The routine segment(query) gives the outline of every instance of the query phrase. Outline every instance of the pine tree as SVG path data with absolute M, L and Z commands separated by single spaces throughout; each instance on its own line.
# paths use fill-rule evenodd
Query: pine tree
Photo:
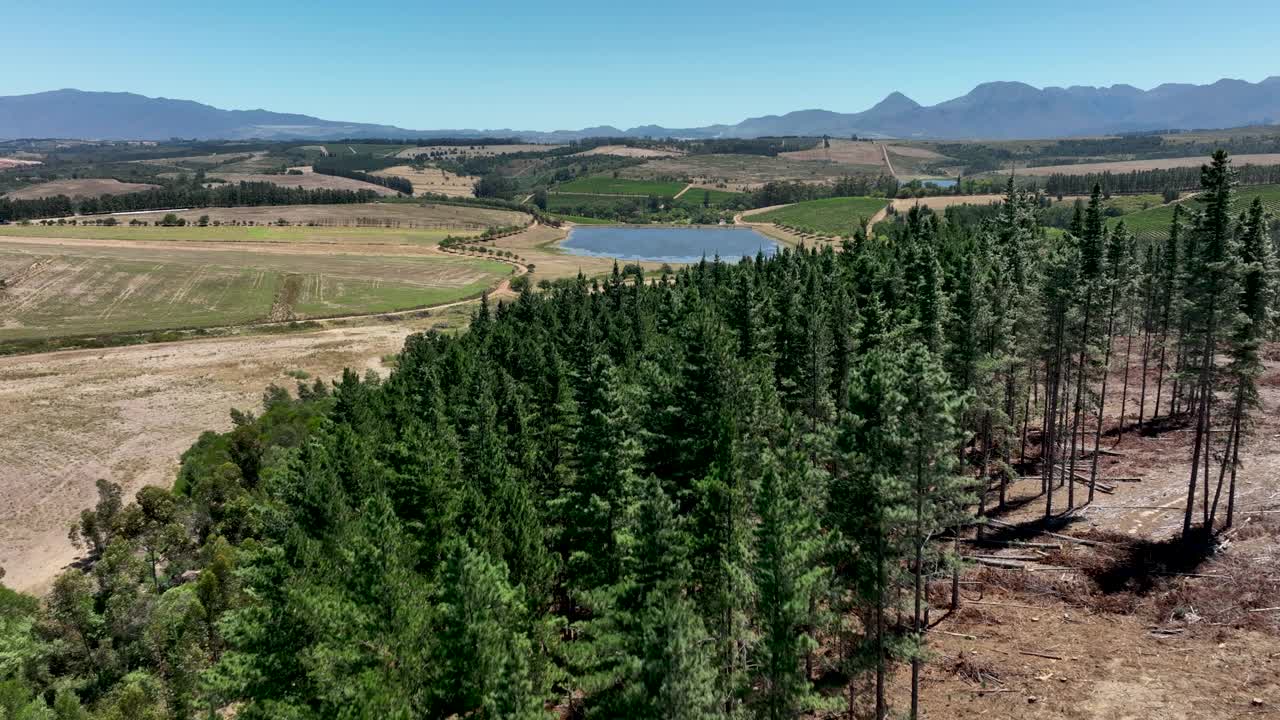
M 1193 340 L 1186 359 L 1188 376 L 1195 375 L 1192 413 L 1195 423 L 1191 467 L 1183 527 L 1183 539 L 1190 539 L 1197 481 L 1202 461 L 1204 470 L 1202 499 L 1204 531 L 1209 532 L 1209 468 L 1212 410 L 1218 373 L 1217 354 L 1226 301 L 1231 290 L 1231 263 L 1233 259 L 1233 236 L 1231 218 L 1234 178 L 1227 152 L 1220 150 L 1214 153 L 1211 164 L 1202 168 L 1201 183 L 1206 207 L 1192 234 L 1196 240 L 1194 258 L 1197 274 L 1189 285 L 1190 313 L 1189 335 Z
M 482 718 L 521 720 L 547 717 L 542 704 L 543 688 L 537 688 L 528 663 L 533 651 L 528 635 L 521 630 L 525 603 L 522 591 L 508 584 L 504 567 L 462 542 L 457 542 L 447 551 L 437 598 L 439 616 L 435 660 L 440 677 L 435 687 L 444 714 L 456 713 L 473 714 Z
M 1252 413 L 1261 405 L 1256 381 L 1263 369 L 1260 350 L 1269 326 L 1275 273 L 1273 258 L 1265 233 L 1265 217 L 1260 198 L 1255 197 L 1245 221 L 1238 248 L 1238 279 L 1240 290 L 1229 343 L 1232 360 L 1226 372 L 1234 386 L 1230 428 L 1209 520 L 1211 528 L 1216 511 L 1225 473 L 1230 474 L 1224 527 L 1231 528 L 1234 518 L 1237 473 L 1240 463 L 1240 448 L 1251 425 Z
M 755 508 L 760 519 L 755 532 L 756 557 L 753 570 L 756 590 L 756 616 L 761 627 L 761 638 L 757 651 L 757 662 L 763 681 L 756 702 L 757 717 L 775 720 L 795 717 L 808 706 L 812 690 L 804 669 L 806 657 L 817 643 L 805 633 L 805 628 L 815 623 L 814 606 L 825 571 L 819 562 L 822 550 L 817 519 L 805 496 L 805 486 L 813 482 L 811 465 L 801 449 L 783 447 L 766 460 Z

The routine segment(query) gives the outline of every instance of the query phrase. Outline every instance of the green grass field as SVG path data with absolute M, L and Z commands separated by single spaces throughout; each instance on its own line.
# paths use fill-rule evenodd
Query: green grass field
M 508 265 L 487 259 L 428 256 L 391 256 L 297 252 L 256 252 L 233 249 L 183 249 L 162 244 L 125 247 L 0 241 L 0 343 L 36 339 L 242 324 L 267 320 L 284 320 L 393 311 L 438 304 L 473 296 L 494 285 L 511 271 Z
M 1140 240 L 1146 241 L 1161 240 L 1167 238 L 1174 211 L 1172 204 L 1132 213 L 1108 221 L 1108 227 L 1115 227 L 1122 219 L 1127 228 Z M 1235 203 L 1235 213 L 1244 212 L 1256 197 L 1260 198 L 1267 211 L 1273 214 L 1280 214 L 1280 185 L 1262 185 L 1239 187 Z M 1181 202 L 1185 210 L 1194 210 L 1199 208 L 1199 203 L 1193 198 Z
M 761 214 L 747 216 L 746 220 L 750 222 L 768 222 L 810 233 L 831 236 L 844 236 L 849 235 L 887 205 L 887 200 L 880 198 L 858 197 L 843 197 L 801 202 Z
M 556 187 L 556 192 L 586 194 L 611 195 L 625 195 L 671 197 L 677 194 L 685 187 L 685 183 L 647 180 L 632 180 L 602 176 L 579 178 Z
M 0 227 L 0 236 L 161 241 L 307 243 L 398 244 L 434 245 L 448 235 L 476 235 L 478 231 L 433 229 L 395 229 L 350 227 L 244 226 L 184 226 L 180 227 L 78 226 L 9 225 Z

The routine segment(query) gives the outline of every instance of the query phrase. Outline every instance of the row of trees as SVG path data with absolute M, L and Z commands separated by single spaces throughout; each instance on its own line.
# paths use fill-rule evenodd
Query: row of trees
M 601 282 L 563 280 L 495 308 L 483 302 L 466 334 L 412 336 L 387 380 L 346 373 L 340 382 L 268 391 L 260 415 L 235 413 L 233 431 L 206 434 L 185 454 L 174 491 L 149 488 L 128 505 L 110 483 L 72 530 L 90 561 L 61 575 L 42 606 L 4 595 L 0 704 L 76 717 L 195 717 L 234 706 L 238 717 L 547 717 L 549 707 L 591 718 L 789 718 L 810 710 L 888 717 L 887 677 L 896 664 L 910 665 L 911 694 L 903 709 L 918 718 L 920 668 L 926 659 L 931 583 L 958 599 L 951 536 L 1004 499 L 1018 462 L 1042 472 L 1046 510 L 1100 431 L 1113 346 L 1138 345 L 1179 387 L 1149 416 L 1140 392 L 1140 421 L 1189 419 L 1249 406 L 1253 394 L 1232 379 L 1250 376 L 1272 301 L 1269 247 L 1258 242 L 1259 205 L 1236 219 L 1226 157 L 1216 157 L 1204 176 L 1209 210 L 1178 221 L 1172 242 L 1138 248 L 1124 229 L 1105 230 L 1098 194 L 1068 234 L 1047 234 L 1038 222 L 1038 198 L 1011 187 L 999 210 L 940 217 L 916 208 L 876 239 L 858 235 L 842 249 L 787 251 L 734 264 L 707 260 L 655 280 L 633 265 Z M 1239 412 L 1233 440 L 1215 455 L 1235 458 L 1248 433 L 1248 412 Z M 1194 485 L 1208 455 L 1203 447 L 1192 458 Z M 1165 267 L 1179 268 L 1167 292 Z
M 187 185 L 178 185 L 132 193 L 72 198 L 65 195 L 26 200 L 0 199 L 0 222 L 16 222 L 43 218 L 165 209 L 183 208 L 366 203 L 379 198 L 374 190 L 342 190 L 293 188 L 266 182 L 241 182 L 209 188 Z
M 1198 167 L 1182 167 L 1162 169 L 1077 174 L 1055 173 L 1044 180 L 1044 191 L 1050 195 L 1081 195 L 1089 193 L 1095 185 L 1108 194 L 1160 193 L 1171 190 L 1176 191 L 1200 189 L 1200 171 Z M 1236 182 L 1249 185 L 1272 184 L 1280 183 L 1280 165 L 1245 165 L 1235 170 Z

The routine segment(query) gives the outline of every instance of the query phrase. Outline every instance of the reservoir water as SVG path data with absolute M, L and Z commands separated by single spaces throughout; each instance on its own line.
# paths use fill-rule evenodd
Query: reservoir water
M 632 260 L 675 263 L 694 263 L 704 257 L 711 259 L 718 255 L 721 259 L 735 262 L 745 256 L 754 256 L 761 250 L 767 255 L 775 254 L 779 246 L 778 242 L 749 228 L 719 227 L 578 226 L 572 229 L 566 239 L 559 244 L 562 249 L 571 254 Z

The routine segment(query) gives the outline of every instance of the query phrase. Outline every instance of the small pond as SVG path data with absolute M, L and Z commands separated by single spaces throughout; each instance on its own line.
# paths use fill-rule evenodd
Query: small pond
M 779 243 L 749 228 L 712 227 L 579 226 L 572 229 L 566 239 L 559 244 L 562 249 L 571 254 L 632 260 L 674 263 L 694 263 L 704 257 L 711 259 L 718 255 L 722 260 L 735 262 L 745 256 L 755 256 L 759 250 L 770 256 L 777 251 Z
M 957 185 L 957 180 L 953 178 L 934 178 L 930 179 L 921 179 L 920 181 L 922 185 L 933 184 L 940 188 L 951 188 Z

